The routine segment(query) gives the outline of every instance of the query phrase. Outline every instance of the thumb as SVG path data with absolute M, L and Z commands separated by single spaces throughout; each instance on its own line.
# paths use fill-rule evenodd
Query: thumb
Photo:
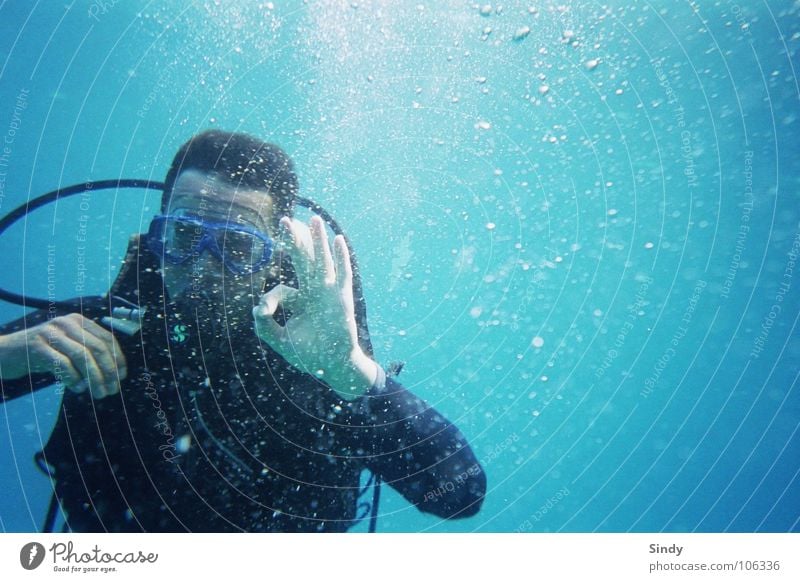
M 279 306 L 291 309 L 296 304 L 299 293 L 299 289 L 282 284 L 278 284 L 260 297 L 259 305 L 255 308 L 261 316 L 274 315 Z
M 277 323 L 273 317 L 279 306 L 288 307 L 294 303 L 299 292 L 297 289 L 287 286 L 283 284 L 279 284 L 268 292 L 261 296 L 259 304 L 253 308 L 253 314 L 255 323 L 256 333 L 258 337 L 270 344 L 285 339 L 287 333 L 286 328 Z

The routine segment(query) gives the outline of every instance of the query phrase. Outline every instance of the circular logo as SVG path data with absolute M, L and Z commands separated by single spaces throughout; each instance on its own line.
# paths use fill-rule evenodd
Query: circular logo
M 188 337 L 187 333 L 187 328 L 185 325 L 177 324 L 173 327 L 171 339 L 175 343 L 181 343 L 185 342 Z
M 45 549 L 42 544 L 35 542 L 30 542 L 23 546 L 20 552 L 20 562 L 23 568 L 27 570 L 33 570 L 40 566 L 45 557 Z

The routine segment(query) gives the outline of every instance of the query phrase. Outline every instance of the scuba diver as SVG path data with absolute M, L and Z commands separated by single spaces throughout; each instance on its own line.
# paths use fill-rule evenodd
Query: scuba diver
M 54 430 L 36 460 L 53 482 L 53 498 L 43 529 L 51 532 L 59 507 L 65 520 L 62 530 L 78 532 L 346 531 L 372 511 L 370 530 L 374 531 L 381 480 L 422 511 L 447 519 L 474 516 L 482 506 L 487 478 L 466 440 L 453 424 L 402 385 L 374 361 L 355 257 L 341 233 L 330 244 L 321 208 L 308 225 L 292 217 L 299 186 L 290 158 L 277 147 L 244 134 L 209 130 L 192 137 L 177 153 L 166 176 L 160 214 L 152 219 L 148 233 L 132 236 L 122 268 L 107 295 L 58 303 L 74 307 L 61 315 L 42 308 L 0 328 L 0 397 L 4 402 L 56 384 L 65 388 Z M 372 504 L 360 502 L 371 482 L 373 490 Z M 360 482 L 364 469 L 373 476 L 365 487 Z

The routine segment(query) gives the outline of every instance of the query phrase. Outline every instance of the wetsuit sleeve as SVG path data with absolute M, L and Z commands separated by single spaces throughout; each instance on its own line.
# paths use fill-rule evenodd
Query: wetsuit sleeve
M 37 373 L 9 380 L 0 378 L 0 403 L 30 394 L 33 392 L 51 385 L 55 382 L 55 377 L 49 373 Z M 38 325 L 46 321 L 48 315 L 46 310 L 37 310 L 6 324 L 0 325 L 0 335 L 5 335 Z
M 7 401 L 23 396 L 28 395 L 43 388 L 50 386 L 55 383 L 55 379 L 53 375 L 48 373 L 38 373 L 25 376 L 11 380 L 6 380 L 0 379 L 0 404 Z
M 445 518 L 460 518 L 475 515 L 481 507 L 486 492 L 486 476 L 463 434 L 450 422 L 421 399 L 390 378 L 376 384 L 363 398 L 360 412 L 364 422 L 371 424 L 369 449 L 372 455 L 367 463 L 369 468 L 421 510 Z

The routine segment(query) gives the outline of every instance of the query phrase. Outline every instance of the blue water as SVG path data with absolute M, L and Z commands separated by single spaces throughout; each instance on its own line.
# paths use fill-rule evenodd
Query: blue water
M 800 6 L 791 2 L 573 2 L 502 2 L 502 8 L 467 1 L 231 2 L 100 2 L 0 4 L 0 139 L 9 138 L 0 169 L 0 214 L 41 192 L 84 180 L 123 177 L 162 179 L 178 145 L 208 126 L 248 132 L 281 145 L 296 161 L 303 192 L 329 208 L 345 228 L 359 254 L 377 358 L 407 361 L 400 380 L 458 424 L 481 458 L 490 483 L 484 508 L 475 518 L 449 523 L 422 514 L 385 487 L 379 523 L 380 531 L 797 531 L 800 527 L 800 410 L 798 317 L 800 313 L 799 88 Z M 130 233 L 142 231 L 157 208 L 155 196 L 133 191 L 91 195 L 39 211 L 3 236 L 1 285 L 43 297 L 47 292 L 48 245 L 56 245 L 57 296 L 104 292 L 112 281 Z M 51 431 L 59 398 L 51 389 L 0 408 L 0 529 L 27 532 L 41 527 L 50 487 L 30 460 Z M 88 237 L 84 272 L 76 256 L 82 228 Z M 3 322 L 19 315 L 18 307 L 0 305 Z

